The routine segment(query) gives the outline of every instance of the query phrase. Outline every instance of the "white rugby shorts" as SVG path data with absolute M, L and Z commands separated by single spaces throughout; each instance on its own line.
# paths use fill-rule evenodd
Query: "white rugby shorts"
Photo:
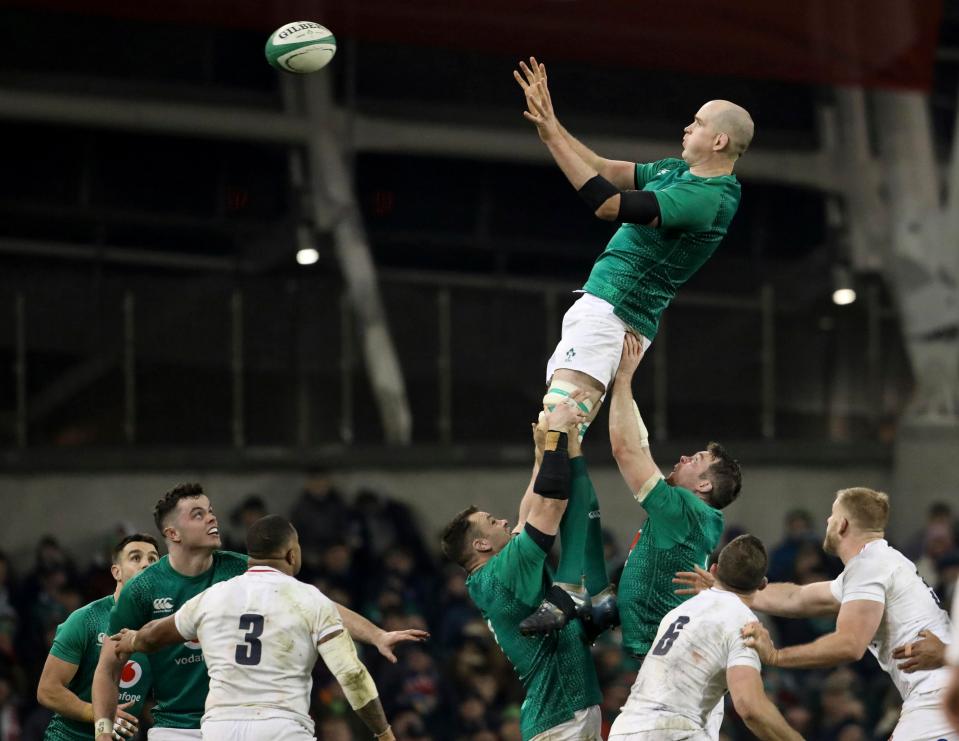
M 202 741 L 291 741 L 316 741 L 313 732 L 308 730 L 302 722 L 287 718 L 266 718 L 253 720 L 206 720 L 202 722 Z
M 183 729 L 154 727 L 149 729 L 147 736 L 148 741 L 201 741 L 202 737 L 200 729 Z
M 899 720 L 888 741 L 959 741 L 959 735 L 952 728 L 942 708 L 944 691 L 933 691 L 919 695 L 912 695 L 904 705 Z
M 553 727 L 546 731 L 533 737 L 530 741 L 602 741 L 601 730 L 601 713 L 598 704 L 576 712 L 573 719 Z
M 564 315 L 562 326 L 562 337 L 547 364 L 546 377 L 547 384 L 557 369 L 565 368 L 585 373 L 601 383 L 608 389 L 619 365 L 625 332 L 631 331 L 626 323 L 614 313 L 614 307 L 605 300 L 584 292 Z M 651 340 L 639 335 L 644 351 L 650 346 Z

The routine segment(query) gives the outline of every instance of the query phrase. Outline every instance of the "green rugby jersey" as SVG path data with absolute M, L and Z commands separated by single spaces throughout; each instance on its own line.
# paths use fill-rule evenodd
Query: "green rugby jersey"
M 59 659 L 77 666 L 77 671 L 67 688 L 86 703 L 91 701 L 92 681 L 99 658 L 102 642 L 108 634 L 110 612 L 114 605 L 113 594 L 85 605 L 73 612 L 57 629 L 50 654 Z M 139 653 L 131 655 L 121 674 L 119 697 L 119 703 L 134 702 L 126 711 L 139 717 L 151 683 L 151 673 L 147 657 Z M 44 734 L 45 741 L 91 741 L 94 737 L 93 724 L 67 718 L 55 713 Z
M 618 317 L 638 333 L 650 339 L 655 337 L 662 314 L 678 290 L 708 259 L 719 246 L 739 205 L 741 188 L 734 174 L 704 178 L 691 174 L 688 166 L 682 159 L 665 159 L 653 163 L 637 164 L 635 170 L 637 188 L 655 193 L 660 209 L 660 226 L 655 228 L 623 222 L 595 262 L 583 290 L 612 304 Z
M 521 708 L 521 730 L 524 741 L 573 718 L 575 712 L 600 703 L 602 699 L 594 663 L 578 620 L 571 621 L 564 629 L 554 634 L 525 637 L 519 633 L 519 623 L 537 609 L 552 581 L 544 552 L 525 532 L 521 532 L 483 566 L 471 573 L 466 583 L 469 594 L 486 619 L 495 639 L 513 666 L 526 691 L 526 697 Z
M 661 619 L 687 598 L 674 593 L 676 587 L 672 582 L 676 571 L 689 571 L 694 564 L 705 567 L 709 556 L 719 543 L 724 527 L 723 512 L 710 506 L 689 490 L 671 485 L 661 479 L 641 503 L 648 516 L 627 557 L 618 588 L 618 600 L 624 649 L 631 654 L 646 655 L 656 635 Z
M 126 584 L 110 616 L 110 632 L 116 632 L 123 628 L 138 629 L 149 621 L 171 615 L 188 600 L 214 584 L 244 573 L 247 568 L 247 556 L 227 551 L 215 551 L 213 555 L 213 565 L 203 573 L 190 578 L 173 570 L 167 555 Z M 193 641 L 168 647 L 149 655 L 157 704 L 153 710 L 156 727 L 199 729 L 208 690 L 208 674 L 199 643 Z

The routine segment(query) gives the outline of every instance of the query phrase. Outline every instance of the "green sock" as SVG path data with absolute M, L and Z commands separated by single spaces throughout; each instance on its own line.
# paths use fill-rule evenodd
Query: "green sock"
M 599 503 L 594 489 L 587 475 L 585 479 L 589 487 L 590 501 L 589 511 L 594 515 L 589 519 L 584 554 L 584 564 L 585 584 L 588 594 L 592 596 L 597 594 L 609 586 L 609 579 L 607 575 Z
M 554 581 L 566 584 L 582 584 L 584 569 L 584 556 L 586 549 L 589 528 L 590 494 L 592 487 L 586 470 L 585 459 L 581 456 L 571 460 L 570 494 L 566 510 L 561 521 L 559 531 L 561 539 L 561 554 Z

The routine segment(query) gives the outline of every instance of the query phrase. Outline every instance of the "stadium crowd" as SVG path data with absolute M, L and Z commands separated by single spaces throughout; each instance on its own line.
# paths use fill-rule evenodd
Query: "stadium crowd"
M 420 627 L 432 633 L 429 643 L 399 646 L 397 663 L 392 665 L 371 649 L 362 656 L 374 677 L 396 737 L 402 741 L 519 741 L 519 710 L 524 691 L 465 589 L 466 574 L 456 565 L 442 563 L 432 538 L 426 538 L 411 508 L 376 491 L 361 488 L 350 500 L 323 471 L 310 475 L 290 514 L 304 551 L 301 580 L 312 583 L 331 598 L 358 611 L 389 630 Z M 114 591 L 108 549 L 119 533 L 104 534 L 104 552 L 82 566 L 51 536 L 39 540 L 33 564 L 14 564 L 0 551 L 0 741 L 38 741 L 52 715 L 35 702 L 35 688 L 56 628 L 74 609 Z M 888 737 L 898 718 L 899 695 L 868 652 L 863 661 L 837 669 L 801 671 L 767 668 L 764 672 L 767 690 L 791 725 L 812 741 L 861 741 Z M 769 580 L 802 584 L 832 578 L 843 569 L 839 561 L 822 553 L 822 531 L 809 513 L 795 510 L 786 516 L 781 541 L 769 545 Z M 945 605 L 950 604 L 959 570 L 959 527 L 948 504 L 933 505 L 923 528 L 900 546 Z M 314 677 L 313 708 L 319 740 L 347 741 L 368 737 L 334 679 L 319 662 Z M 603 692 L 604 736 L 628 695 L 638 667 L 619 647 L 619 630 L 604 634 L 593 648 Z M 833 630 L 832 619 L 772 620 L 769 624 L 780 646 L 804 643 Z M 261 496 L 251 495 L 231 514 L 225 548 L 243 552 L 245 528 L 271 509 Z M 751 737 L 728 700 L 722 738 L 732 741 Z M 605 537 L 608 570 L 617 579 L 626 555 L 622 544 Z M 723 544 L 742 532 L 733 525 L 727 528 Z

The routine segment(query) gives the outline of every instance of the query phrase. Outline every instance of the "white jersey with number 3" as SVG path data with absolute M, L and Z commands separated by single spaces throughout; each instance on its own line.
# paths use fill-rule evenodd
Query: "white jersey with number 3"
M 952 639 L 948 614 L 940 608 L 936 595 L 917 573 L 915 564 L 881 539 L 866 544 L 860 552 L 847 563 L 844 570 L 830 585 L 833 596 L 842 603 L 858 600 L 867 600 L 883 603 L 885 607 L 881 623 L 869 646 L 869 651 L 876 657 L 881 668 L 888 673 L 902 696 L 905 706 L 911 696 L 941 690 L 949 682 L 950 672 L 944 668 L 907 674 L 899 670 L 891 654 L 895 648 L 919 640 L 919 632 L 927 629 L 948 645 Z
M 620 734 L 651 734 L 649 738 L 706 738 L 708 718 L 727 691 L 726 669 L 735 666 L 749 666 L 761 671 L 760 660 L 755 650 L 745 646 L 741 634 L 742 626 L 758 619 L 735 593 L 711 588 L 686 601 L 663 617 L 650 651 L 646 656 L 628 699 L 610 732 L 611 739 Z
M 317 589 L 269 567 L 255 566 L 244 574 L 216 584 L 185 603 L 175 614 L 176 629 L 185 638 L 199 640 L 211 683 L 202 722 L 209 720 L 247 720 L 285 718 L 302 723 L 312 733 L 313 723 L 308 714 L 312 684 L 311 673 L 317 659 L 319 641 L 344 628 L 336 606 Z

